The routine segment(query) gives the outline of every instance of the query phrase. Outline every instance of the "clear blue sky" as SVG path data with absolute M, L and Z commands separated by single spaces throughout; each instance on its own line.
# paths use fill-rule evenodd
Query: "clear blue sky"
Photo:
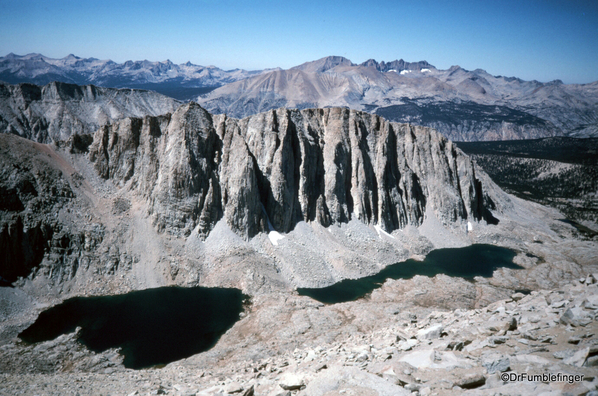
M 287 68 L 329 55 L 342 55 L 358 64 L 370 58 L 388 61 L 402 58 L 407 61 L 426 60 L 442 70 L 457 64 L 469 70 L 481 68 L 495 75 L 515 76 L 528 80 L 548 81 L 561 78 L 565 83 L 584 83 L 598 80 L 598 0 L 520 0 L 432 1 L 420 0 L 400 1 L 302 1 L 298 2 L 255 0 L 120 1 L 0 0 L 0 57 L 12 52 L 20 55 L 35 52 L 59 59 L 71 53 L 83 57 L 93 57 L 121 62 L 128 60 L 170 60 L 176 63 L 190 62 L 201 65 L 214 65 L 224 69 L 238 68 L 257 69 L 276 67 Z

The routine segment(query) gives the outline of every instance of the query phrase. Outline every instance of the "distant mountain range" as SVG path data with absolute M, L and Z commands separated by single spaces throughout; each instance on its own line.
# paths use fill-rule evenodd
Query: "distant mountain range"
M 39 54 L 21 56 L 10 54 L 0 59 L 0 80 L 14 84 L 26 82 L 42 85 L 55 80 L 83 85 L 90 84 L 107 87 L 153 90 L 180 100 L 195 100 L 211 113 L 223 113 L 239 118 L 282 107 L 295 108 L 347 107 L 380 115 L 390 120 L 435 128 L 449 138 L 458 141 L 505 140 L 538 138 L 555 136 L 598 137 L 598 82 L 587 84 L 564 84 L 558 80 L 546 83 L 527 81 L 512 77 L 493 76 L 480 69 L 469 71 L 457 66 L 442 71 L 425 61 L 407 62 L 400 60 L 381 62 L 371 59 L 358 65 L 343 57 L 331 56 L 297 66 L 287 70 L 277 69 L 258 71 L 233 70 L 225 71 L 212 66 L 206 67 L 188 63 L 177 65 L 171 62 L 128 61 L 120 64 L 107 60 L 85 59 L 70 55 L 62 59 L 51 59 Z
M 249 71 L 238 69 L 226 71 L 213 66 L 203 66 L 195 65 L 189 62 L 177 65 L 168 60 L 162 62 L 138 61 L 128 61 L 124 63 L 117 63 L 110 60 L 101 60 L 94 58 L 81 58 L 71 54 L 64 58 L 58 59 L 49 58 L 35 53 L 22 56 L 11 54 L 0 58 L 0 80 L 13 84 L 25 82 L 42 85 L 55 81 L 84 85 L 93 84 L 98 86 L 116 88 L 133 88 L 153 90 L 180 100 L 188 100 L 217 87 L 256 75 L 263 71 Z
M 439 70 L 425 61 L 411 63 L 400 60 L 387 63 L 370 60 L 358 65 L 343 57 L 328 57 L 286 70 L 275 70 L 228 84 L 198 98 L 200 104 L 213 113 L 226 113 L 235 117 L 243 117 L 279 107 L 301 108 L 341 106 L 376 113 L 390 120 L 432 127 L 453 140 L 462 141 L 528 139 L 563 135 L 578 137 L 598 136 L 598 82 L 587 84 L 564 84 L 559 80 L 546 83 L 492 75 L 480 69 L 469 71 L 457 66 L 444 70 Z

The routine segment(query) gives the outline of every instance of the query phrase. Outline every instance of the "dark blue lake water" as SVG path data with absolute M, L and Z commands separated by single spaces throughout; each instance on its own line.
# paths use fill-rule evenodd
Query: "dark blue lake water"
M 33 324 L 19 335 L 22 340 L 32 343 L 50 340 L 81 327 L 78 340 L 95 353 L 120 346 L 126 367 L 136 369 L 169 363 L 207 350 L 214 346 L 222 334 L 232 327 L 239 317 L 248 298 L 237 289 L 194 287 L 196 288 L 163 287 L 127 293 L 122 295 L 95 297 L 77 297 L 66 300 L 62 303 L 42 312 Z
M 476 276 L 491 277 L 494 270 L 503 267 L 515 269 L 523 269 L 512 261 L 516 254 L 512 249 L 483 244 L 477 244 L 461 248 L 450 248 L 434 250 L 427 255 L 424 261 L 418 261 L 411 259 L 387 267 L 375 275 L 354 280 L 344 280 L 325 288 L 297 288 L 298 294 L 307 296 L 324 303 L 330 304 L 356 300 L 364 296 L 382 285 L 386 279 L 409 279 L 416 275 L 423 275 L 432 277 L 438 274 L 445 274 L 450 276 L 471 279 Z

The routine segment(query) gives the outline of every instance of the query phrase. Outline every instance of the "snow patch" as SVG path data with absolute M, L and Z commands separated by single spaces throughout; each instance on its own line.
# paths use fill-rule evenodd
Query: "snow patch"
M 430 69 L 426 68 L 424 68 L 420 70 L 422 71 L 420 72 L 430 72 Z
M 410 70 L 403 70 L 399 73 L 402 75 L 403 75 L 413 72 Z
M 278 241 L 284 239 L 285 237 L 276 231 L 271 231 L 268 233 L 268 237 L 273 245 L 278 246 Z
M 473 231 L 473 226 L 471 222 L 469 221 L 468 220 L 467 227 L 467 231 L 469 232 Z
M 271 242 L 274 246 L 278 246 L 278 241 L 279 241 L 285 238 L 285 237 L 276 231 L 272 225 L 270 221 L 264 206 L 262 203 L 262 208 L 263 212 L 266 217 L 269 233 L 268 232 L 268 237 Z
M 391 238 L 395 239 L 395 237 L 390 234 L 386 232 L 378 225 L 374 226 L 381 240 L 382 238 L 382 234 L 383 234 Z

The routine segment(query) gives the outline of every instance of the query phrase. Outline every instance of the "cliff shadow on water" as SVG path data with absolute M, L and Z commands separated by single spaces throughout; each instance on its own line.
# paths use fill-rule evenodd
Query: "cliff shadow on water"
M 67 333 L 72 332 L 79 326 L 78 340 L 94 352 L 100 352 L 112 348 L 121 348 L 125 367 L 136 369 L 169 363 L 207 350 L 213 347 L 221 336 L 238 321 L 244 305 L 248 302 L 248 297 L 237 289 L 196 287 L 192 288 L 172 287 L 161 287 L 112 296 L 71 298 L 41 313 L 34 324 L 18 335 L 22 340 L 32 343 L 50 340 Z
M 298 294 L 307 296 L 324 303 L 331 304 L 356 300 L 382 286 L 386 279 L 409 279 L 417 275 L 422 275 L 432 277 L 438 274 L 444 274 L 455 277 L 459 277 L 470 280 L 477 276 L 491 277 L 494 270 L 503 267 L 514 269 L 523 269 L 518 265 L 513 263 L 513 258 L 517 255 L 514 250 L 506 248 L 483 244 L 477 244 L 466 247 L 438 249 L 429 253 L 422 262 L 411 259 L 387 267 L 377 274 L 359 279 L 346 279 L 327 287 L 321 288 L 297 288 Z

